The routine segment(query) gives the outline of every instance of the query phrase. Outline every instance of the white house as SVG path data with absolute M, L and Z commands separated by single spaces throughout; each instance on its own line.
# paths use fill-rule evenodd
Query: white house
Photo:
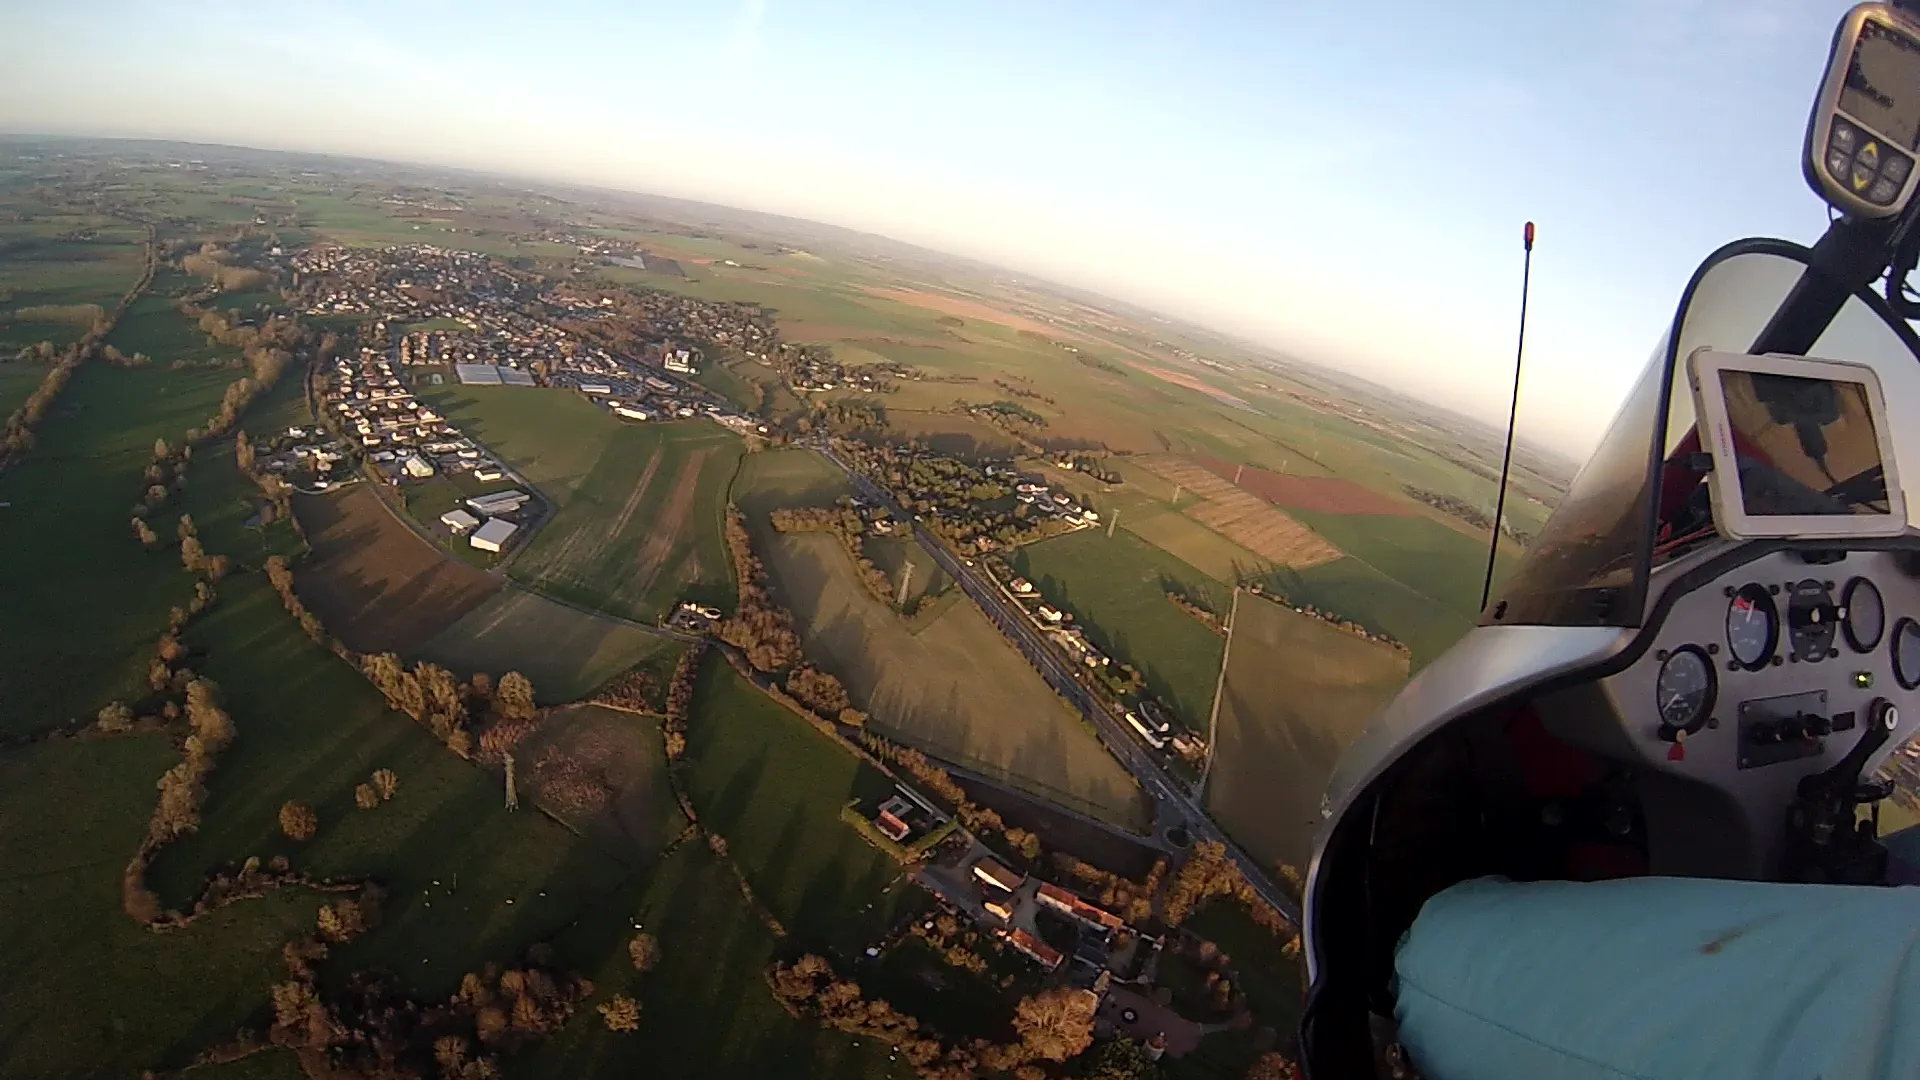
M 435 472 L 433 465 L 420 455 L 416 453 L 408 456 L 405 461 L 403 467 L 407 474 L 416 478 L 425 478 L 433 476 Z
M 1064 613 L 1051 605 L 1043 603 L 1037 608 L 1037 612 L 1041 618 L 1049 622 L 1060 623 L 1064 617 Z
M 612 411 L 621 416 L 631 419 L 643 421 L 650 420 L 652 415 L 644 410 L 624 405 L 615 407 Z
M 471 546 L 477 549 L 497 553 L 501 551 L 518 528 L 517 524 L 498 518 L 490 518 L 472 534 L 469 541 Z

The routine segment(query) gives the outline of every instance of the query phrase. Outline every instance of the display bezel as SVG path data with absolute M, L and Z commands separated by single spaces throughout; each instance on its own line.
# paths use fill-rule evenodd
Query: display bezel
M 1851 65 L 1868 22 L 1910 41 L 1920 53 L 1920 27 L 1909 24 L 1884 3 L 1860 3 L 1841 20 L 1830 54 L 1827 73 L 1810 119 L 1802 163 L 1810 182 L 1823 199 L 1844 213 L 1857 217 L 1874 218 L 1892 217 L 1905 208 L 1920 184 L 1920 148 L 1896 142 L 1883 132 L 1841 108 L 1840 101 Z M 1916 160 L 1898 194 L 1888 206 L 1875 205 L 1851 189 L 1848 177 L 1836 177 L 1828 170 L 1825 157 L 1835 115 L 1842 116 L 1865 133 Z
M 1731 539 L 1840 539 L 1902 536 L 1907 527 L 1907 512 L 1892 439 L 1890 418 L 1877 373 L 1870 366 L 1848 362 L 1776 355 L 1762 356 L 1716 352 L 1702 347 L 1687 358 L 1687 369 L 1700 427 L 1713 462 L 1708 478 L 1714 521 L 1717 531 Z M 1722 383 L 1723 373 L 1731 371 L 1778 375 L 1863 385 L 1887 492 L 1888 513 L 1878 514 L 1765 515 L 1748 513 L 1738 479 L 1740 469 Z

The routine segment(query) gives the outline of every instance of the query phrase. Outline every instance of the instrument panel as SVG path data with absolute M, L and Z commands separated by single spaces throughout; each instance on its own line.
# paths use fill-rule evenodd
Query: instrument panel
M 1860 739 L 1870 708 L 1883 697 L 1897 708 L 1899 720 L 1887 744 L 1869 759 L 1862 776 L 1870 776 L 1920 728 L 1920 582 L 1900 567 L 1890 552 L 1858 551 L 1814 563 L 1791 551 L 1764 555 L 1693 589 L 1672 603 L 1648 650 L 1620 673 L 1541 701 L 1543 719 L 1558 736 L 1617 759 L 1624 755 L 1667 777 L 1714 789 L 1718 797 L 1704 800 L 1696 790 L 1683 813 L 1695 816 L 1732 811 L 1747 820 L 1719 835 L 1745 835 L 1752 847 L 1731 871 L 1765 876 L 1778 858 L 1782 816 L 1802 777 L 1830 768 Z M 1687 568 L 1670 565 L 1656 575 L 1654 592 L 1683 573 Z

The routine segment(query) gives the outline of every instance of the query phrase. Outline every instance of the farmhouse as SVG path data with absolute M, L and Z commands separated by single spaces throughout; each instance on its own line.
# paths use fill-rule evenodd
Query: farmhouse
M 1124 921 L 1118 917 L 1085 901 L 1068 891 L 1049 883 L 1041 883 L 1035 896 L 1038 902 L 1088 925 L 1109 930 L 1117 929 L 1124 925 Z
M 1006 933 L 1007 940 L 1014 948 L 1039 963 L 1048 971 L 1056 970 L 1061 964 L 1063 959 L 1062 954 L 1031 934 L 1019 929 L 1012 929 Z
M 1023 876 L 1015 873 L 991 858 L 985 858 L 976 863 L 972 869 L 973 874 L 983 882 L 1010 893 L 1018 889 L 1025 880 Z
M 465 510 L 457 508 L 442 514 L 439 521 L 457 534 L 464 533 L 480 524 L 480 520 Z
M 491 518 L 471 535 L 469 542 L 473 548 L 496 553 L 500 552 L 518 527 L 515 523 L 496 518 Z
M 1033 594 L 1035 590 L 1035 586 L 1025 578 L 1017 577 L 1012 580 L 1010 587 L 1013 592 L 1023 596 Z
M 1051 605 L 1042 603 L 1037 609 L 1039 616 L 1049 622 L 1060 623 L 1064 617 L 1064 613 Z

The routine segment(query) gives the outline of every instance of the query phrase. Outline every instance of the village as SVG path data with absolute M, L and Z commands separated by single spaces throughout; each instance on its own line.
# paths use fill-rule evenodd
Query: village
M 317 387 L 327 428 L 288 432 L 292 444 L 277 446 L 266 467 L 310 491 L 327 491 L 357 471 L 337 466 L 351 457 L 364 463 L 368 475 L 396 488 L 440 477 L 464 477 L 479 485 L 512 485 L 501 490 L 479 491 L 437 517 L 438 524 L 479 551 L 497 555 L 524 538 L 548 511 L 535 490 L 498 457 L 415 396 L 413 387 L 447 385 L 567 388 L 575 390 L 626 423 L 705 417 L 745 435 L 766 435 L 769 428 L 693 381 L 703 361 L 701 345 L 758 344 L 771 332 L 734 308 L 670 294 L 637 294 L 656 339 L 634 342 L 625 356 L 594 342 L 579 328 L 632 315 L 609 296 L 592 298 L 570 290 L 541 291 L 494 260 L 476 253 L 419 245 L 378 249 L 319 247 L 300 250 L 287 259 L 305 313 L 318 317 L 364 316 L 358 353 L 335 359 Z

